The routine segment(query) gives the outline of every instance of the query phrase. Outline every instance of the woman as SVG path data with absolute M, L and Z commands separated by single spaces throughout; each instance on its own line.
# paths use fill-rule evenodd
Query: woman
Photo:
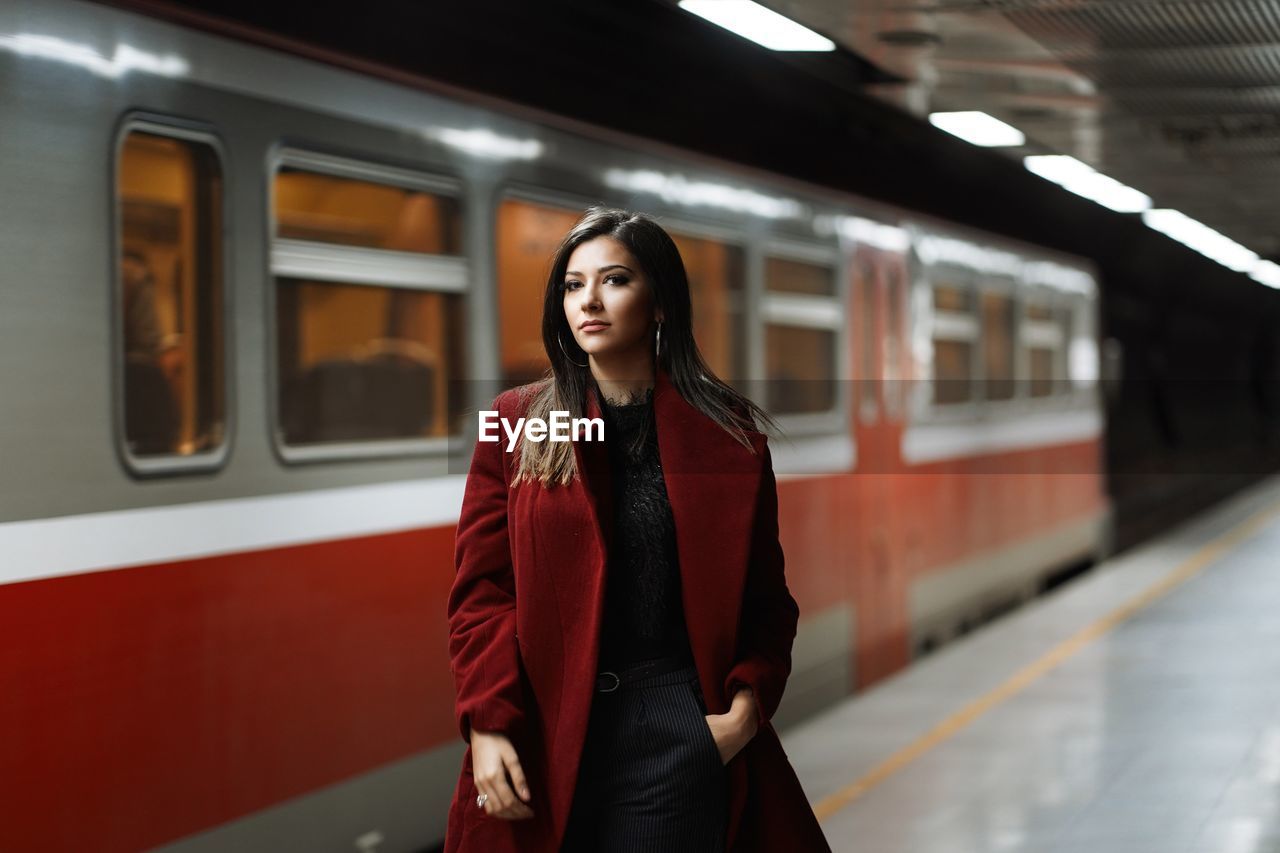
M 503 444 L 477 440 L 457 531 L 455 580 L 448 601 L 451 664 L 457 691 L 456 718 L 468 747 L 449 816 L 445 853 L 606 853 L 623 850 L 701 853 L 830 850 L 770 722 L 788 679 L 799 609 L 786 587 L 777 529 L 776 487 L 766 438 L 753 425 L 769 416 L 712 374 L 695 348 L 687 276 L 674 241 L 648 216 L 594 207 L 571 229 L 554 256 L 544 298 L 543 341 L 552 365 L 547 379 L 499 394 L 491 408 L 513 425 L 520 417 L 549 419 L 554 410 L 604 420 L 604 440 L 520 441 L 510 453 Z

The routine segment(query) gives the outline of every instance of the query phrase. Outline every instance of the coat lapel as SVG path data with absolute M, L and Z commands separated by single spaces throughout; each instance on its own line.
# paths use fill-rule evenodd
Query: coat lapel
M 658 369 L 654 395 L 659 447 L 665 485 L 674 520 L 686 624 L 705 695 L 714 712 L 727 710 L 720 681 L 734 661 L 741 600 L 750 550 L 756 496 L 761 476 L 761 459 L 682 397 L 664 370 Z M 764 440 L 757 434 L 749 434 L 758 454 Z
M 587 503 L 591 526 L 601 553 L 607 560 L 612 533 L 613 508 L 612 481 L 608 451 L 604 443 L 596 441 L 574 441 L 573 449 Z M 585 414 L 587 418 L 602 418 L 602 413 L 595 386 L 589 384 L 586 395 Z

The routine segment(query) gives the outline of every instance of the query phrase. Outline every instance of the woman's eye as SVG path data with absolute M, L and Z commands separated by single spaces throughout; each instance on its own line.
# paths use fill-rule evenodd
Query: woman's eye
M 605 278 L 606 283 L 613 282 L 617 284 L 625 284 L 629 281 L 626 276 L 619 274 L 612 274 Z M 574 290 L 581 286 L 581 282 L 575 280 L 565 281 L 564 288 L 567 290 Z

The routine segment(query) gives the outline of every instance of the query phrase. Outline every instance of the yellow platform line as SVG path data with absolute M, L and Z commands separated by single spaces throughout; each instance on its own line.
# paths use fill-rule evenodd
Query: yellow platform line
M 813 811 L 822 821 L 849 805 L 886 779 L 956 733 L 986 712 L 1020 692 L 1087 645 L 1173 589 L 1198 574 L 1206 567 L 1237 546 L 1280 512 L 1280 502 L 1252 515 L 1201 547 L 1170 573 L 1124 604 L 1095 621 L 1060 643 L 984 695 L 972 701 L 913 742 L 899 750 L 855 781 L 819 801 Z

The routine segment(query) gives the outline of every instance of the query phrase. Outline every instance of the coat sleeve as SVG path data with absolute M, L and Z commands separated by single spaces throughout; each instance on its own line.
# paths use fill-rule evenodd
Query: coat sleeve
M 456 692 L 455 715 L 462 738 L 470 743 L 472 730 L 499 733 L 513 739 L 523 728 L 525 718 L 522 706 L 521 666 L 516 635 L 516 607 L 514 575 L 508 535 L 508 481 L 504 442 L 484 442 L 477 440 L 466 483 L 455 541 L 455 576 L 448 599 L 449 651 Z M 490 408 L 501 412 L 505 391 Z
M 745 583 L 739 631 L 738 658 L 726 677 L 725 690 L 730 699 L 742 686 L 750 687 L 754 694 L 760 726 L 769 721 L 777 710 L 791 669 L 791 652 L 798 625 L 799 609 L 786 584 L 784 569 L 785 560 L 778 536 L 778 510 L 776 480 L 766 437 L 762 462 L 763 470 L 757 502 L 747 576 Z

